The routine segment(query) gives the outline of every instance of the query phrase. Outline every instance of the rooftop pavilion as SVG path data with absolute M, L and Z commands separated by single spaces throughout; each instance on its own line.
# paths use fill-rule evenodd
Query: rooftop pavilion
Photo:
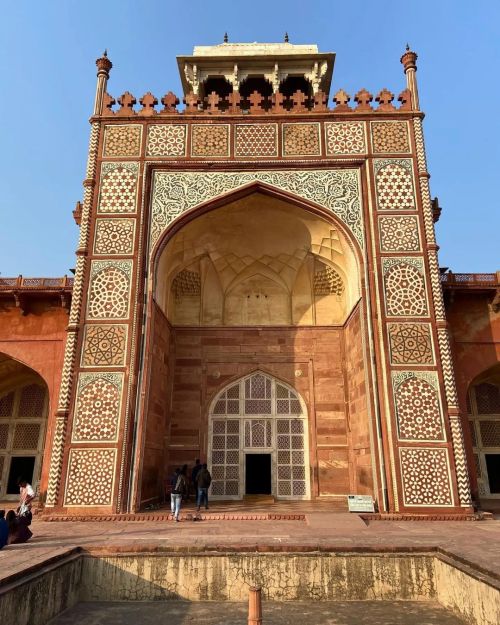
M 299 89 L 310 96 L 321 91 L 328 95 L 330 88 L 335 57 L 335 53 L 320 53 L 316 44 L 297 45 L 289 43 L 287 34 L 283 43 L 229 43 L 226 35 L 224 43 L 211 46 L 194 46 L 193 56 L 178 56 L 177 58 L 184 94 L 192 93 L 202 97 L 214 91 L 219 95 L 225 96 L 230 91 L 241 91 L 242 95 L 255 89 L 264 94 L 269 95 L 280 92 L 287 95 Z

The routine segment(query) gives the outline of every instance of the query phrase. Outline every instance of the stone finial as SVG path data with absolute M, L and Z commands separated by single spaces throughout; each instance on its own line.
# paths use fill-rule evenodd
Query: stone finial
M 159 113 L 174 113 L 179 112 L 175 109 L 179 103 L 179 99 L 171 90 L 166 94 L 165 94 L 161 100 L 161 103 L 165 106 Z
M 116 101 L 109 93 L 105 92 L 102 99 L 103 106 L 102 111 L 102 115 L 106 116 L 113 115 L 114 115 L 112 108 Z
M 411 91 L 408 89 L 404 89 L 399 95 L 397 100 L 401 103 L 400 108 L 401 111 L 407 111 L 412 110 Z
M 389 91 L 388 89 L 384 88 L 380 92 L 375 99 L 379 106 L 377 110 L 382 111 L 392 111 L 396 109 L 392 103 L 394 99 L 394 94 Z
M 117 116 L 127 116 L 136 115 L 136 113 L 133 109 L 133 107 L 136 103 L 136 99 L 130 92 L 126 91 L 125 93 L 121 95 L 118 99 L 118 103 L 120 104 L 120 109 L 116 113 Z
M 208 107 L 208 111 L 211 113 L 218 113 L 219 111 L 218 105 L 221 100 L 220 96 L 214 91 L 213 91 L 204 99 L 207 103 Z
M 336 112 L 343 111 L 349 111 L 351 110 L 347 103 L 351 100 L 349 93 L 348 95 L 342 88 L 333 96 L 333 101 L 336 105 L 335 110 Z
M 370 104 L 373 100 L 372 94 L 365 89 L 362 89 L 355 95 L 354 100 L 357 104 L 355 111 L 371 111 L 372 109 Z
M 414 52 L 410 50 L 409 44 L 407 44 L 405 53 L 401 57 L 400 61 L 403 65 L 405 73 L 410 69 L 417 70 L 416 62 L 418 55 Z
M 238 91 L 234 91 L 229 93 L 227 99 L 229 103 L 229 113 L 241 113 L 240 106 L 242 97 Z
M 314 110 L 317 111 L 326 111 L 327 109 L 328 97 L 323 91 L 319 90 L 315 95 L 314 93 Z
M 250 106 L 250 114 L 257 114 L 265 112 L 262 107 L 262 102 L 263 104 L 265 98 L 256 90 L 255 90 L 249 95 L 248 99 Z
M 297 113 L 301 113 L 307 111 L 305 104 L 308 97 L 300 90 L 298 90 L 293 93 L 291 97 L 292 103 L 292 112 Z
M 272 108 L 272 112 L 278 114 L 282 113 L 286 110 L 284 105 L 286 98 L 282 93 L 278 91 L 272 95 L 272 102 L 273 106 Z
M 102 73 L 105 74 L 106 78 L 109 78 L 109 73 L 113 65 L 112 64 L 107 55 L 107 50 L 105 50 L 102 56 L 96 60 L 96 65 L 98 69 L 98 75 Z
M 199 113 L 199 108 L 200 100 L 198 96 L 192 92 L 189 92 L 182 101 L 186 104 L 186 113 Z
M 151 92 L 147 92 L 139 101 L 142 106 L 142 108 L 139 112 L 140 115 L 147 116 L 152 116 L 157 114 L 154 108 L 158 103 L 157 99 Z
M 289 36 L 288 32 L 285 32 L 284 39 L 284 43 L 289 43 Z
M 228 41 L 228 34 L 226 31 L 224 34 L 223 41 L 224 43 L 228 43 L 229 39 Z

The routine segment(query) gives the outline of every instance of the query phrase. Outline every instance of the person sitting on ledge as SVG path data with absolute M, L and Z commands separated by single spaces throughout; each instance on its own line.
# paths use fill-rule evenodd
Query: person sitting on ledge
M 7 523 L 5 519 L 5 510 L 0 510 L 0 550 L 7 544 L 9 531 Z
M 26 543 L 33 535 L 31 531 L 28 527 L 26 516 L 17 516 L 13 510 L 10 510 L 6 516 L 6 520 L 8 527 L 8 545 Z

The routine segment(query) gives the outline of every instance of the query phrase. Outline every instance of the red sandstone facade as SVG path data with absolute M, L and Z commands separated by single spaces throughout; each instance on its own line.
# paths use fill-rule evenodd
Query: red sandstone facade
M 467 514 L 474 500 L 495 498 L 496 481 L 488 479 L 500 450 L 499 351 L 498 274 L 466 281 L 439 272 L 433 222 L 437 215 L 430 196 L 415 73 L 416 54 L 408 50 L 402 57 L 407 83 L 395 107 L 393 94 L 383 89 L 376 98 L 362 89 L 353 99 L 339 90 L 328 108 L 333 55 L 273 46 L 248 56 L 224 45 L 207 55 L 224 69 L 258 60 L 294 70 L 253 83 L 234 72 L 222 85 L 204 72 L 206 53 L 179 59 L 185 85 L 185 111 L 177 111 L 178 99 L 170 92 L 160 101 L 146 93 L 137 110 L 135 98 L 127 92 L 116 101 L 106 92 L 111 63 L 105 55 L 97 61 L 98 78 L 83 202 L 76 211 L 80 234 L 74 285 L 60 283 L 58 308 L 43 290 L 25 306 L 28 285 L 0 282 L 2 353 L 36 370 L 48 386 L 49 405 L 39 492 L 47 510 L 77 514 L 135 511 L 161 497 L 165 476 L 176 466 L 206 457 L 214 475 L 213 495 L 220 498 L 242 498 L 248 491 L 249 455 L 269 456 L 271 493 L 278 498 L 323 499 L 344 507 L 347 493 L 372 495 L 380 512 Z M 300 78 L 298 69 L 311 61 L 312 70 Z M 72 285 L 72 303 L 68 320 L 66 302 Z M 233 219 L 229 236 L 217 234 Z M 7 480 L 12 446 L 2 479 Z

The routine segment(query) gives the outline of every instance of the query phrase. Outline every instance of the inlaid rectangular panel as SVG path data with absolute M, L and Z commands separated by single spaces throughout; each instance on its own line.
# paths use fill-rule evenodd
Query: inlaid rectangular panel
M 138 163 L 132 162 L 104 162 L 101 167 L 101 173 L 98 204 L 98 213 L 128 213 L 135 212 L 136 208 L 138 175 L 139 167 Z
M 366 153 L 365 123 L 361 121 L 354 121 L 350 122 L 324 122 L 325 131 L 326 151 L 327 155 L 339 155 L 362 154 Z
M 148 130 L 147 147 L 146 152 L 147 156 L 156 157 L 184 157 L 186 154 L 186 142 L 187 126 L 182 124 L 160 124 L 156 125 L 151 125 Z
M 428 448 L 407 447 L 399 449 L 400 457 L 400 464 L 402 477 L 404 506 L 414 506 L 443 507 L 453 506 L 450 470 L 448 456 L 448 450 L 444 448 Z
M 406 153 L 410 152 L 410 147 L 408 125 L 407 121 L 376 121 L 371 123 L 372 143 L 374 153 Z
M 388 335 L 391 365 L 433 365 L 435 361 L 434 356 L 432 333 L 431 327 L 429 323 L 406 322 L 393 322 L 387 324 Z
M 239 124 L 235 126 L 235 157 L 275 157 L 278 155 L 277 134 L 277 124 Z
M 230 152 L 229 134 L 230 130 L 230 126 L 226 124 L 193 124 L 191 127 L 191 155 L 194 157 L 228 157 Z
M 391 210 L 396 211 L 416 209 L 416 201 L 415 197 L 412 160 L 408 159 L 374 159 L 375 181 L 377 200 L 377 206 L 378 210 Z
M 379 226 L 380 246 L 381 252 L 416 252 L 421 251 L 419 228 L 418 219 L 416 215 L 405 215 L 389 216 L 384 215 L 379 217 Z
M 141 147 L 142 129 L 142 125 L 107 125 L 105 128 L 103 157 L 131 157 L 140 156 Z
M 86 325 L 82 349 L 81 364 L 82 367 L 103 367 L 124 366 L 125 360 L 128 326 L 124 324 L 93 324 L 91 325 Z
M 282 125 L 283 139 L 283 156 L 321 156 L 321 151 L 320 127 L 319 123 L 285 123 Z
M 133 253 L 134 248 L 135 226 L 135 219 L 126 219 L 98 218 L 96 222 L 94 242 L 94 254 L 99 255 L 128 255 Z
M 116 454 L 116 448 L 86 448 L 84 449 L 70 449 L 64 502 L 64 506 L 111 506 L 114 481 Z

